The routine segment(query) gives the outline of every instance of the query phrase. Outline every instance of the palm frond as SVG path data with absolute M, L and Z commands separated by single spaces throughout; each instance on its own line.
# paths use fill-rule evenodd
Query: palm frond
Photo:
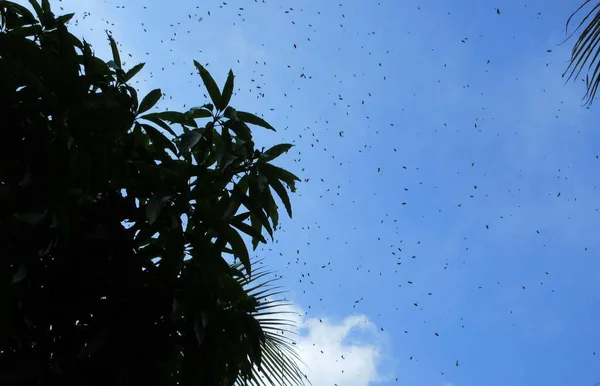
M 567 81 L 573 78 L 578 79 L 582 72 L 587 66 L 586 83 L 587 90 L 583 99 L 588 106 L 592 104 L 599 86 L 600 86 L 600 62 L 599 58 L 600 52 L 600 1 L 590 9 L 573 31 L 567 38 L 567 40 L 585 24 L 588 23 L 579 37 L 572 50 L 570 62 L 562 77 L 569 73 Z M 566 25 L 567 31 L 574 16 L 580 12 L 583 8 L 592 2 L 592 0 L 585 0 L 583 4 L 568 18 Z
M 253 377 L 249 380 L 239 378 L 234 385 L 246 385 L 251 386 L 260 385 L 303 386 L 311 383 L 301 370 L 299 365 L 305 365 L 298 353 L 293 336 L 297 334 L 297 326 L 293 319 L 285 317 L 296 313 L 286 310 L 291 304 L 277 297 L 286 292 L 276 285 L 278 278 L 274 276 L 273 272 L 260 268 L 253 271 L 252 276 L 241 276 L 236 278 L 244 288 L 247 294 L 258 301 L 255 312 L 251 314 L 259 323 L 264 334 L 264 340 L 261 344 L 262 360 L 260 366 L 253 366 L 251 373 Z M 241 267 L 241 263 L 237 262 L 231 266 L 236 269 Z M 262 260 L 256 260 L 251 262 L 253 266 Z

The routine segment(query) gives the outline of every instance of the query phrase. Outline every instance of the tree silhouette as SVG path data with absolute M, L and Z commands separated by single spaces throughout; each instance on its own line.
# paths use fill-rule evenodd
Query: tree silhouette
M 281 317 L 268 318 L 280 303 L 268 272 L 254 269 L 245 241 L 264 244 L 263 228 L 272 236 L 278 225 L 277 195 L 291 217 L 289 194 L 298 178 L 291 173 L 270 163 L 292 146 L 282 143 L 264 151 L 256 150 L 249 124 L 273 130 L 267 122 L 253 114 L 236 110 L 229 105 L 234 89 L 234 74 L 230 71 L 222 91 L 202 64 L 194 62 L 212 101 L 187 111 L 149 112 L 162 97 L 161 90 L 153 90 L 138 103 L 137 92 L 129 83 L 145 64 L 123 69 L 116 41 L 109 35 L 113 58 L 108 63 L 93 55 L 91 46 L 72 35 L 66 25 L 73 15 L 54 16 L 48 1 L 30 1 L 35 13 L 14 2 L 0 2 L 0 150 L 0 385 L 174 385 L 301 384 L 305 382 L 291 338 L 283 332 L 292 323 Z

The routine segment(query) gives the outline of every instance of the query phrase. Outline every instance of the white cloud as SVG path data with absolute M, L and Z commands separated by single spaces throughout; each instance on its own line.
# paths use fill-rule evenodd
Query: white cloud
M 283 318 L 294 320 L 299 329 L 298 334 L 294 339 L 301 358 L 306 366 L 302 366 L 302 370 L 307 376 L 311 383 L 316 386 L 340 385 L 351 386 L 365 386 L 389 379 L 382 374 L 381 365 L 385 358 L 386 335 L 377 329 L 367 316 L 358 314 L 348 316 L 342 320 L 337 321 L 323 317 L 305 317 L 303 312 L 299 307 L 292 305 L 279 310 L 292 313 L 282 314 Z

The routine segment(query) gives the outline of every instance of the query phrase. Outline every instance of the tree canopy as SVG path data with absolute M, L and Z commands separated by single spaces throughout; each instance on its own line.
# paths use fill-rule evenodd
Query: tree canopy
M 69 32 L 67 25 L 73 14 L 55 17 L 48 1 L 31 1 L 33 12 L 14 2 L 0 0 L 0 126 L 4 134 L 0 144 L 0 359 L 0 384 L 4 385 L 112 385 L 123 384 L 172 385 L 291 384 L 305 384 L 292 339 L 285 329 L 292 324 L 277 315 L 281 302 L 268 271 L 256 269 L 246 241 L 251 241 L 254 249 L 278 228 L 279 201 L 292 216 L 289 192 L 295 190 L 296 175 L 271 163 L 293 145 L 282 143 L 262 152 L 255 146 L 250 126 L 274 131 L 273 127 L 257 115 L 237 110 L 230 105 L 234 89 L 234 74 L 230 71 L 222 90 L 199 62 L 193 62 L 212 100 L 186 111 L 150 112 L 163 96 L 160 89 L 152 90 L 140 100 L 130 80 L 145 67 L 142 63 L 125 70 L 114 38 L 109 35 L 113 58 L 106 62 L 94 55 L 92 47 Z

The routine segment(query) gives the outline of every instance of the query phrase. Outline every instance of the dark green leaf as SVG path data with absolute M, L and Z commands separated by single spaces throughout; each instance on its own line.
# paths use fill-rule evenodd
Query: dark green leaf
M 256 231 L 254 232 L 262 234 L 262 221 L 260 221 L 256 215 L 252 214 L 250 215 L 251 227 Z M 257 246 L 260 241 L 261 240 L 257 238 L 253 238 L 252 241 L 253 249 L 256 250 Z M 268 219 L 264 221 L 268 221 Z
M 133 105 L 133 109 L 136 110 L 138 109 L 138 100 L 137 91 L 132 87 L 128 85 L 125 85 L 125 87 L 130 93 L 132 100 Z
M 143 99 L 140 104 L 138 111 L 138 114 L 142 113 L 152 108 L 158 101 L 162 96 L 162 93 L 160 89 L 155 89 L 151 91 L 143 98 Z
M 159 126 L 169 133 L 174 136 L 177 136 L 175 132 L 162 120 L 161 119 L 156 117 L 157 116 L 151 116 L 151 114 L 148 114 L 141 117 L 140 118 L 147 120 Z
M 279 217 L 278 209 L 270 190 L 267 188 L 262 192 L 261 197 L 262 204 L 265 210 L 271 219 L 273 224 L 273 229 L 276 229 L 278 225 Z
M 145 63 L 139 63 L 126 72 L 124 78 L 124 82 L 128 82 L 130 80 L 144 67 Z
M 42 8 L 38 2 L 36 1 L 38 0 L 29 0 L 29 2 L 32 6 L 39 20 L 42 20 L 43 18 L 43 12 Z
M 173 300 L 173 302 L 170 316 L 171 322 L 175 323 L 176 322 L 180 320 L 184 316 L 185 312 L 185 307 L 182 301 L 175 297 Z
M 224 123 L 224 127 L 230 129 L 239 137 L 244 141 L 248 141 L 252 139 L 251 131 L 249 127 L 243 122 L 239 120 L 234 120 L 230 119 Z
M 198 317 L 194 318 L 194 329 L 197 341 L 200 346 L 204 341 L 205 335 L 206 333 L 205 324 L 202 316 L 198 315 Z
M 121 70 L 119 66 L 118 66 L 114 60 L 109 60 L 111 61 L 106 62 L 106 65 L 110 68 L 114 70 L 118 73 L 117 69 L 118 70 Z
M 244 204 L 260 222 L 262 226 L 264 226 L 268 233 L 273 239 L 273 230 L 269 221 L 267 215 L 263 209 L 263 204 L 260 192 L 256 183 L 254 183 L 249 186 L 249 196 L 241 196 L 242 205 Z
M 227 106 L 224 111 L 224 117 L 229 119 L 232 120 L 238 120 L 237 116 L 237 112 L 234 107 L 228 106 Z
M 189 154 L 190 150 L 199 142 L 202 136 L 201 134 L 195 131 L 190 131 L 186 133 L 185 133 L 181 136 L 180 147 L 180 151 L 184 154 Z
M 266 215 L 261 207 L 260 207 L 253 194 L 251 195 L 252 199 L 239 191 L 241 190 L 235 185 L 233 192 L 234 195 L 239 195 L 239 198 L 242 203 L 251 213 L 251 222 L 252 226 L 260 232 L 260 227 L 257 225 L 264 226 L 271 237 L 273 237 L 273 231 Z M 258 224 L 254 222 L 258 220 Z M 254 193 L 252 188 L 251 193 Z
M 230 244 L 232 249 L 235 256 L 240 259 L 245 268 L 248 275 L 251 275 L 251 266 L 249 254 L 246 246 L 242 238 L 235 229 L 227 226 L 227 232 L 226 236 L 227 240 Z
M 157 220 L 160 213 L 172 196 L 161 193 L 155 193 L 150 199 L 146 206 L 146 217 L 151 225 Z
M 209 104 L 206 104 L 200 107 L 195 107 L 188 110 L 185 114 L 194 119 L 212 117 L 212 113 L 213 105 Z
M 220 103 L 218 106 L 218 110 L 221 111 L 225 110 L 229 103 L 231 99 L 234 87 L 234 73 L 230 70 L 225 84 L 223 89 L 221 98 Z
M 61 94 L 66 97 L 68 94 L 70 99 L 75 96 L 77 92 L 77 82 L 76 80 L 80 72 L 80 64 L 78 60 L 78 54 L 75 48 L 71 43 L 71 39 L 66 26 L 59 24 L 57 28 L 58 35 L 61 43 L 60 57 L 61 77 Z
M 230 220 L 232 225 L 253 238 L 258 240 L 263 243 L 266 243 L 266 239 L 262 236 L 261 232 L 246 223 L 243 222 L 234 217 Z
M 72 19 L 75 14 L 74 13 L 70 13 L 61 16 L 57 18 L 57 21 L 62 22 L 60 23 L 66 24 Z
M 206 88 L 212 101 L 215 106 L 220 106 L 221 100 L 221 94 L 217 85 L 212 77 L 208 71 L 198 62 L 194 60 L 194 64 L 199 71 Z
M 107 32 L 113 57 L 113 60 L 117 67 L 120 68 L 122 67 L 120 56 L 116 42 L 110 33 Z
M 83 44 L 77 37 L 70 33 L 69 32 L 70 38 L 71 40 L 73 45 L 78 48 L 82 50 L 83 50 Z
M 160 148 L 167 149 L 171 150 L 176 156 L 177 153 L 177 149 L 174 143 L 166 137 L 159 131 L 155 128 L 149 125 L 145 124 L 140 124 L 144 129 L 152 142 L 154 143 L 154 145 Z
M 15 284 L 21 282 L 27 276 L 28 272 L 26 265 L 20 264 L 17 269 L 12 278 L 12 280 L 11 284 Z
M 32 225 L 37 225 L 41 223 L 47 216 L 48 214 L 48 210 L 46 210 L 41 212 L 21 213 L 15 213 L 13 216 L 18 220 L 26 223 Z
M 272 147 L 263 153 L 263 155 L 262 159 L 264 162 L 268 162 L 278 157 L 282 154 L 288 151 L 294 145 L 290 144 L 285 143 L 287 144 L 279 144 Z
M 256 125 L 275 131 L 275 129 L 268 123 L 263 119 L 253 114 L 246 112 L 241 111 L 237 111 L 236 114 L 239 120 L 243 121 L 243 122 L 252 124 Z
M 84 64 L 86 72 L 86 75 L 98 78 L 105 78 L 112 77 L 110 69 L 105 62 L 98 58 L 92 56 L 91 49 L 88 45 L 88 48 L 84 48 L 84 55 L 86 56 L 86 60 Z
M 237 196 L 233 196 L 229 197 L 226 195 L 224 195 L 220 202 L 220 204 L 222 203 L 227 205 L 223 215 L 223 218 L 228 219 L 232 218 L 237 212 L 241 204 L 241 202 Z
M 11 33 L 19 34 L 19 35 L 28 37 L 39 36 L 42 32 L 42 28 L 41 26 L 36 24 L 37 25 L 33 25 L 25 27 L 20 28 Z
M 289 186 L 291 191 L 295 192 L 296 189 L 295 184 L 296 181 L 300 181 L 300 179 L 292 173 L 282 168 L 269 164 L 261 165 L 261 169 L 267 174 L 275 177 L 283 181 Z
M 51 13 L 51 9 L 50 5 L 49 0 L 42 0 L 42 8 L 45 14 L 49 14 Z
M 232 223 L 237 222 L 243 222 L 249 218 L 251 214 L 250 212 L 247 212 L 240 214 L 233 217 L 231 221 Z
M 4 3 L 4 5 L 15 10 L 17 12 L 22 15 L 25 20 L 28 24 L 32 24 L 36 23 L 36 20 L 32 13 L 25 7 L 16 3 L 12 2 L 8 2 L 10 3 Z
M 157 118 L 174 123 L 196 127 L 198 126 L 193 119 L 187 117 L 184 113 L 172 111 L 164 111 L 166 112 L 155 113 L 151 113 L 140 117 L 141 118 L 151 120 L 148 118 Z
M 276 178 L 269 178 L 269 183 L 274 190 L 280 198 L 285 207 L 288 214 L 291 219 L 292 216 L 292 210 L 291 205 L 287 191 L 281 182 Z

